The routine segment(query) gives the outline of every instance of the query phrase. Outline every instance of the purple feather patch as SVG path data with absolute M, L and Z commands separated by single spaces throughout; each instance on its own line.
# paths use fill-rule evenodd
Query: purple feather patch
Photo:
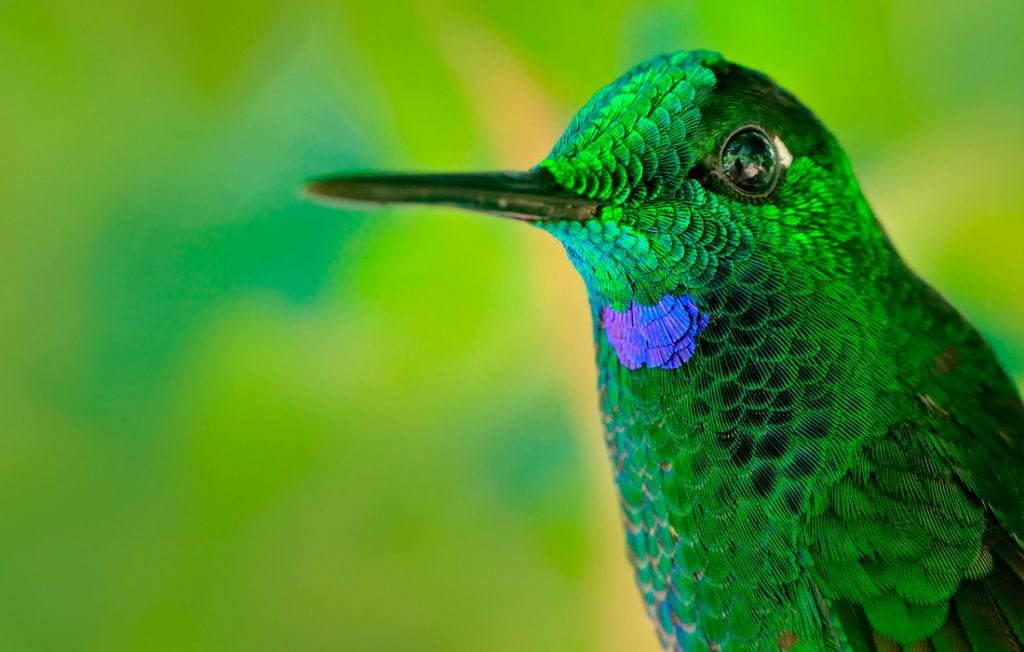
M 602 323 L 609 342 L 615 350 L 620 363 L 632 370 L 645 366 L 652 368 L 673 369 L 688 361 L 695 352 L 696 338 L 709 324 L 709 316 L 700 312 L 692 298 L 688 294 L 680 297 L 665 296 L 654 306 L 645 306 L 632 302 L 625 312 L 619 312 L 608 306 L 603 307 L 601 313 Z

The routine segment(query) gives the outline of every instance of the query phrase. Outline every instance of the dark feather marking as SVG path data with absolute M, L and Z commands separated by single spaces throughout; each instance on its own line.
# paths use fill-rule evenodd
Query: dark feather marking
M 836 650 L 842 650 L 841 638 L 835 626 L 835 622 L 830 611 L 827 603 L 821 593 L 819 588 L 816 583 L 812 582 L 811 587 L 821 615 L 823 623 L 825 623 L 829 639 L 834 645 Z
M 935 375 L 941 375 L 949 373 L 958 367 L 960 361 L 957 348 L 951 345 L 946 347 L 941 354 L 935 357 L 935 365 L 932 373 Z

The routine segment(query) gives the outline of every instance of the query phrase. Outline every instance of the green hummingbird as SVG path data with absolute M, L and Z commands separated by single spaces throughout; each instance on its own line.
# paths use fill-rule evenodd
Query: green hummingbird
M 585 283 L 591 307 L 605 436 L 620 497 L 628 550 L 647 611 L 666 650 L 1021 650 L 1024 639 L 1024 450 L 1024 412 L 1018 392 L 977 330 L 905 265 L 880 227 L 838 142 L 805 106 L 769 78 L 707 51 L 684 51 L 648 59 L 596 93 L 574 118 L 547 158 L 528 172 L 479 174 L 343 175 L 312 181 L 307 190 L 318 197 L 351 202 L 436 204 L 471 209 L 532 223 L 558 237 Z

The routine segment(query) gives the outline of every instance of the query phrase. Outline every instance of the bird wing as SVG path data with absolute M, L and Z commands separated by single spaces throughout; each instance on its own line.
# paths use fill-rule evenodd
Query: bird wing
M 867 440 L 844 476 L 827 491 L 820 514 L 808 521 L 809 549 L 815 564 L 814 573 L 853 649 L 886 650 L 929 641 L 933 649 L 1020 650 L 1024 639 L 1024 570 L 1022 488 L 1024 411 L 1016 391 L 985 342 L 969 324 L 935 292 L 923 286 L 925 301 L 892 330 L 910 334 L 906 342 L 893 341 L 896 350 L 918 352 L 899 365 L 899 382 L 885 398 L 888 414 L 899 414 L 878 435 Z

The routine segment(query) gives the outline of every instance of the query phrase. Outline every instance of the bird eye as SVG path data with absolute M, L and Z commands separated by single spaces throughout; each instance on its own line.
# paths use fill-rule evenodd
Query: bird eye
M 777 152 L 768 138 L 760 129 L 753 127 L 745 127 L 733 133 L 724 146 L 720 154 L 722 174 L 734 188 L 745 194 L 752 195 L 765 195 L 773 189 L 778 175 Z

